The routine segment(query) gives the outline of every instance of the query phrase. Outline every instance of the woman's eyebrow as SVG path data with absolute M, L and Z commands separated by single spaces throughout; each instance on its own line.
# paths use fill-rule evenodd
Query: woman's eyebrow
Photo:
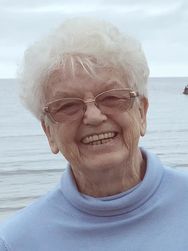
M 76 95 L 70 92 L 62 91 L 57 91 L 53 97 L 54 99 L 63 98 L 69 97 L 73 97 Z
M 114 80 L 112 80 L 114 81 L 110 80 L 105 83 L 109 84 L 106 86 L 108 89 L 112 89 L 120 87 L 122 87 L 120 83 L 120 81 Z
M 121 86 L 120 81 L 116 80 L 108 80 L 110 81 L 102 82 L 101 85 L 101 92 L 112 89 L 119 88 L 117 87 L 122 88 L 122 84 Z M 70 91 L 66 92 L 68 91 L 57 91 L 53 97 L 53 99 L 57 99 L 69 97 L 77 97 L 78 95 L 78 93 L 76 94 Z M 105 88 L 102 88 L 103 87 Z

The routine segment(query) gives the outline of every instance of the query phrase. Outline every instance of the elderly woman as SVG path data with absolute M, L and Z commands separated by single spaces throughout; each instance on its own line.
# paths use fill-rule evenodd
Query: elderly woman
M 148 68 L 144 55 L 138 42 L 126 35 L 121 33 L 111 24 L 93 19 L 75 18 L 65 22 L 59 29 L 41 41 L 36 43 L 26 51 L 21 81 L 22 85 L 22 98 L 26 106 L 41 122 L 42 127 L 48 139 L 51 150 L 55 155 L 60 151 L 70 164 L 63 173 L 60 183 L 49 193 L 21 211 L 1 226 L 0 233 L 0 251 L 100 251 L 156 251 L 160 250 L 169 251 L 188 251 L 188 201 L 187 197 L 188 187 L 188 176 L 182 173 L 163 166 L 156 156 L 138 146 L 140 136 L 144 136 L 146 128 L 146 117 L 148 105 L 147 90 Z

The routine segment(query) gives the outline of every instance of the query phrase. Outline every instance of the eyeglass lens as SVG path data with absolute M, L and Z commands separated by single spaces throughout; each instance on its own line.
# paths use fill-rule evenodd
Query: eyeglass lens
M 113 91 L 108 91 L 101 94 L 97 95 L 94 102 L 96 106 L 100 109 L 103 114 L 109 115 L 118 112 L 122 112 L 127 110 L 131 108 L 133 101 L 133 100 L 130 96 L 130 92 L 126 90 L 111 90 Z M 65 98 L 53 102 L 53 103 L 49 104 L 48 109 L 49 112 L 51 117 L 57 122 L 64 122 L 62 121 L 73 119 L 73 120 L 83 116 L 84 113 L 87 108 L 87 104 L 83 100 L 76 98 Z

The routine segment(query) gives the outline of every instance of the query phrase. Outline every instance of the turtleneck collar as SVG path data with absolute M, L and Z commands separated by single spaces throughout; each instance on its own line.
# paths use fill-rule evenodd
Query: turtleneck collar
M 143 180 L 136 186 L 132 188 L 125 192 L 111 196 L 99 198 L 97 198 L 82 194 L 78 190 L 70 167 L 67 168 L 64 173 L 61 180 L 61 186 L 60 188 L 64 196 L 69 203 L 75 208 L 85 213 L 96 216 L 114 216 L 128 213 L 134 210 L 146 202 L 152 195 L 156 190 L 160 184 L 163 174 L 163 168 L 161 163 L 157 157 L 153 154 L 141 148 L 142 153 L 145 157 L 147 163 L 146 172 Z

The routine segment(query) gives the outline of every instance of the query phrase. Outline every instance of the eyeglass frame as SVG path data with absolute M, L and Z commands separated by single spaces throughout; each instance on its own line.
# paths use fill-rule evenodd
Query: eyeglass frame
M 44 106 L 42 110 L 44 115 L 47 115 L 51 120 L 53 122 L 57 124 L 58 123 L 63 123 L 55 120 L 51 114 L 49 110 L 49 105 L 50 105 L 55 102 L 62 100 L 70 100 L 75 99 L 73 100 L 83 101 L 81 102 L 85 105 L 84 108 L 85 106 L 83 116 L 87 108 L 86 104 L 90 103 L 94 103 L 96 107 L 100 110 L 100 109 L 97 105 L 96 100 L 97 98 L 105 93 L 107 93 L 113 91 L 128 91 L 130 95 L 129 99 L 134 99 L 139 96 L 139 94 L 138 92 L 133 90 L 129 88 L 122 88 L 120 89 L 113 89 L 102 92 L 96 95 L 93 99 L 87 100 L 86 101 L 80 98 L 75 97 L 66 97 L 52 101 L 48 103 Z M 133 101 L 128 108 L 127 110 L 129 110 L 131 107 L 132 109 Z

